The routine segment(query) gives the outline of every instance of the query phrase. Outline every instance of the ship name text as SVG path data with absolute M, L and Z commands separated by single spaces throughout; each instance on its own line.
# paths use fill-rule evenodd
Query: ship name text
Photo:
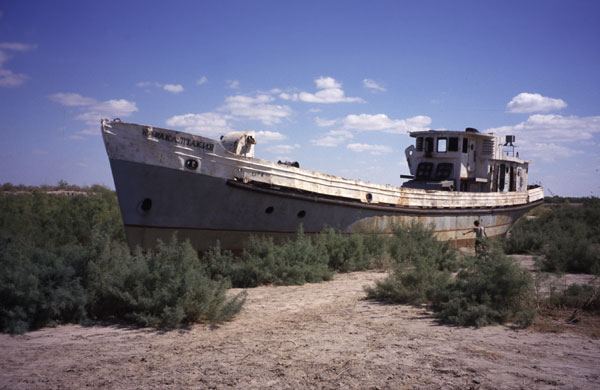
M 211 151 L 214 149 L 214 144 L 186 137 L 178 136 L 173 135 L 161 132 L 154 131 L 146 128 L 142 130 L 143 136 L 147 137 L 151 137 L 157 139 L 175 143 L 186 146 L 190 146 Z

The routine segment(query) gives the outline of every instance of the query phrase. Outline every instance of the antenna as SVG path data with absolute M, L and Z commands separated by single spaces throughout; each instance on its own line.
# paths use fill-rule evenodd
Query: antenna
M 506 135 L 505 138 L 505 142 L 504 146 L 507 146 L 512 147 L 512 155 L 514 158 L 515 154 L 515 145 L 512 143 L 515 142 L 515 136 L 513 135 Z

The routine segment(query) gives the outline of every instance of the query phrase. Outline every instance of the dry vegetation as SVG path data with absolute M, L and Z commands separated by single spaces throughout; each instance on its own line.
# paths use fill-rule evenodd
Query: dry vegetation
M 598 273 L 600 262 L 597 199 L 584 199 L 578 207 L 561 206 L 539 211 L 517 225 L 503 247 L 505 251 L 521 253 L 506 257 L 501 246 L 490 242 L 479 257 L 468 251 L 458 252 L 434 239 L 431 230 L 419 225 L 399 227 L 393 237 L 341 236 L 330 229 L 312 239 L 299 233 L 297 239 L 280 244 L 259 237 L 251 241 L 244 252 L 237 256 L 218 247 L 198 256 L 187 243 L 173 241 L 152 252 L 128 251 L 114 192 L 98 186 L 82 189 L 63 182 L 56 187 L 41 188 L 4 185 L 0 208 L 0 327 L 5 332 L 26 334 L 0 335 L 0 388 L 322 388 L 599 388 L 600 372 L 596 363 L 600 355 L 600 305 Z

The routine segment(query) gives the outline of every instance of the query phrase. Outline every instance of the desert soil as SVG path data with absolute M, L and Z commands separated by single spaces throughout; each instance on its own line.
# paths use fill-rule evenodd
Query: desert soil
M 505 326 L 493 326 L 477 329 L 438 325 L 427 308 L 398 305 L 386 305 L 364 299 L 363 287 L 386 275 L 380 272 L 357 272 L 338 275 L 330 282 L 300 286 L 275 287 L 269 286 L 250 289 L 244 310 L 234 321 L 217 326 L 197 325 L 190 329 L 164 332 L 147 329 L 132 329 L 109 326 L 86 327 L 71 325 L 48 328 L 18 336 L 0 335 L 0 389 L 78 389 L 91 388 L 146 389 L 150 388 L 171 389 L 193 388 L 202 389 L 296 389 L 300 388 L 343 389 L 600 389 L 600 342 L 598 338 L 569 332 L 544 334 L 532 328 L 520 330 Z

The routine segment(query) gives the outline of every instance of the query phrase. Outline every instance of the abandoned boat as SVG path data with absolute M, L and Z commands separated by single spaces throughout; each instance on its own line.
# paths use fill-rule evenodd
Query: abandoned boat
M 405 152 L 411 175 L 402 177 L 409 179 L 402 187 L 373 184 L 305 170 L 291 164 L 271 162 L 254 157 L 255 138 L 253 132 L 232 132 L 216 140 L 172 130 L 103 119 L 101 123 L 102 134 L 109 159 L 128 240 L 130 246 L 154 247 L 157 238 L 167 242 L 176 230 L 180 239 L 188 239 L 197 250 L 205 250 L 220 241 L 222 247 L 239 250 L 250 235 L 266 234 L 278 237 L 294 236 L 302 223 L 304 233 L 318 233 L 328 226 L 346 233 L 360 232 L 390 234 L 394 226 L 417 221 L 433 226 L 438 238 L 463 246 L 474 240 L 473 224 L 476 219 L 484 226 L 489 237 L 503 236 L 521 215 L 543 202 L 543 188 L 527 185 L 529 162 L 504 151 L 511 147 L 515 137 L 508 136 L 506 144 L 502 144 L 498 136 L 479 132 L 470 128 L 465 131 L 424 131 L 409 133 L 416 141 Z

